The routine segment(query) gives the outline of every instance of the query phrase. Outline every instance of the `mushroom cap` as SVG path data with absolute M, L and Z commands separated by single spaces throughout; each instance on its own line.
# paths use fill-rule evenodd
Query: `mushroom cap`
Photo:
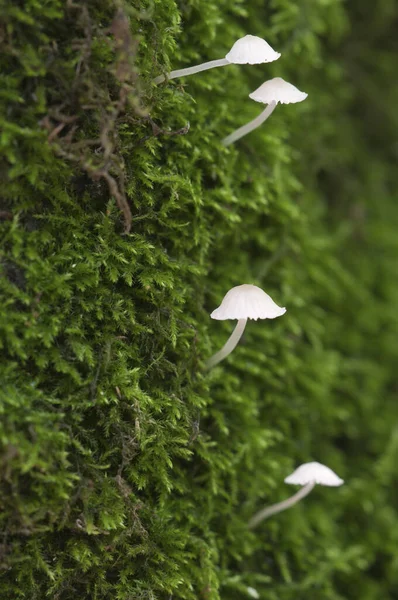
M 210 317 L 217 320 L 236 319 L 273 319 L 284 314 L 286 309 L 280 307 L 273 301 L 271 297 L 260 288 L 254 285 L 244 284 L 230 289 L 224 297 L 220 306 L 211 313 Z
M 301 102 L 307 98 L 308 94 L 300 91 L 296 87 L 279 77 L 277 77 L 263 83 L 262 85 L 249 95 L 250 98 L 258 102 L 266 104 L 273 102 L 285 104 Z
M 305 463 L 298 467 L 292 474 L 285 478 L 284 482 L 288 484 L 300 485 L 302 486 L 310 483 L 314 483 L 326 486 L 340 486 L 345 482 L 335 474 L 329 467 L 317 462 L 308 462 L 310 463 Z
M 231 49 L 225 57 L 228 62 L 234 64 L 256 64 L 272 62 L 278 59 L 282 54 L 275 52 L 271 46 L 266 41 L 259 37 L 251 35 L 246 35 L 235 42 Z

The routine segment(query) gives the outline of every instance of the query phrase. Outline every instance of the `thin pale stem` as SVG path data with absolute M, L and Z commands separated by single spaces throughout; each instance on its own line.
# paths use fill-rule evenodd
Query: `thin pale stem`
M 300 500 L 309 494 L 314 487 L 316 482 L 310 482 L 304 486 L 295 494 L 289 498 L 285 500 L 265 508 L 256 513 L 249 522 L 248 527 L 251 529 L 255 528 L 259 523 L 273 515 L 289 508 L 296 504 Z
M 275 108 L 278 102 L 273 101 L 253 120 L 241 127 L 236 130 L 228 136 L 224 138 L 222 142 L 224 146 L 228 146 L 235 142 L 252 131 L 258 127 L 271 115 Z
M 239 319 L 230 337 L 220 351 L 215 354 L 207 361 L 206 366 L 208 370 L 210 369 L 227 357 L 234 349 L 238 343 L 244 331 L 247 321 L 246 317 L 245 319 Z
M 232 64 L 224 58 L 225 59 L 219 59 L 203 63 L 199 65 L 173 71 L 166 75 L 167 76 L 161 75 L 153 79 L 154 83 L 158 84 L 162 82 L 166 79 L 170 80 L 178 77 L 191 75 L 199 72 L 218 67 L 224 66 Z

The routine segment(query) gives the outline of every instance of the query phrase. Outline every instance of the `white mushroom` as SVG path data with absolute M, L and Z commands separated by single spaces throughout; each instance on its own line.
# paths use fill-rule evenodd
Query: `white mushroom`
M 223 140 L 223 145 L 228 146 L 260 126 L 272 113 L 278 103 L 285 104 L 301 102 L 307 98 L 308 94 L 300 91 L 293 85 L 285 81 L 279 77 L 264 82 L 260 87 L 249 95 L 250 98 L 258 102 L 268 105 L 260 115 L 245 125 L 237 129 Z
M 210 358 L 207 362 L 207 368 L 210 369 L 229 355 L 237 345 L 243 333 L 248 319 L 273 319 L 284 314 L 286 309 L 280 307 L 273 301 L 271 297 L 260 288 L 254 285 L 246 284 L 234 287 L 228 291 L 222 301 L 221 305 L 210 314 L 211 318 L 218 320 L 234 319 L 238 320 L 236 327 L 222 349 Z
M 278 59 L 281 55 L 273 50 L 271 46 L 264 40 L 256 36 L 246 35 L 235 42 L 231 49 L 223 59 L 219 59 L 203 63 L 195 66 L 172 71 L 167 75 L 167 79 L 172 79 L 193 74 L 213 68 L 233 64 L 258 64 L 271 62 Z M 157 84 L 163 82 L 166 78 L 163 74 L 153 80 Z
M 284 483 L 303 486 L 296 494 L 285 500 L 265 508 L 256 513 L 249 522 L 249 528 L 253 529 L 262 521 L 277 513 L 289 508 L 310 493 L 316 484 L 327 486 L 336 487 L 341 485 L 345 482 L 335 474 L 329 467 L 317 462 L 310 462 L 302 465 L 295 470 L 292 474 L 285 478 Z
M 272 62 L 280 58 L 281 54 L 274 51 L 272 47 L 264 40 L 258 36 L 246 35 L 236 41 L 228 53 L 225 58 L 228 64 L 259 64 Z
M 246 588 L 247 593 L 250 597 L 256 599 L 254 600 L 259 600 L 260 596 L 258 592 L 255 588 L 249 586 L 249 587 Z

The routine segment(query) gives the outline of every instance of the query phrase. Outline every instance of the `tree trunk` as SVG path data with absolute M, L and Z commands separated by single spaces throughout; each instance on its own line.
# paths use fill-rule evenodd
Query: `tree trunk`
M 341 2 L 188 1 L 67 0 L 0 1 L 0 242 L 0 597 L 5 600 L 238 599 L 258 593 L 261 598 L 292 600 L 301 595 L 354 599 L 392 597 L 397 583 L 393 562 L 397 535 L 395 469 L 396 458 L 397 258 L 396 83 L 396 10 L 388 0 Z M 282 319 L 248 322 L 243 341 L 227 360 L 207 374 L 205 362 L 223 344 L 234 324 L 211 321 L 209 314 L 233 285 L 258 284 L 288 311 Z M 292 492 L 282 481 L 298 462 L 320 459 L 347 481 L 343 489 L 316 490 L 297 507 L 264 523 L 254 534 L 246 524 L 259 507 L 282 500 Z M 234 42 L 248 32 L 265 38 L 283 57 L 274 64 L 230 66 L 155 85 L 152 79 L 173 70 L 224 57 Z M 223 148 L 222 138 L 257 115 L 260 107 L 247 96 L 266 79 L 281 75 L 309 95 L 304 103 L 279 107 L 266 123 L 232 147 Z

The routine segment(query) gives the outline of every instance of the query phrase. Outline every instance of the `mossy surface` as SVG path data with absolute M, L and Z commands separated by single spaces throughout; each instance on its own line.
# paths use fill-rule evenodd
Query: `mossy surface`
M 398 10 L 392 1 L 288 0 L 180 0 L 0 1 L 0 174 L 1 297 L 0 312 L 0 596 L 2 600 L 249 599 L 252 587 L 266 600 L 381 600 L 395 599 L 398 582 L 397 374 L 398 224 L 396 33 Z M 276 321 L 249 322 L 244 339 L 227 361 L 207 374 L 204 361 L 225 342 L 233 324 L 210 321 L 209 314 L 230 287 L 246 282 L 258 284 L 289 311 Z M 292 493 L 282 480 L 299 463 L 311 460 L 326 463 L 347 481 L 340 489 L 317 488 L 302 504 L 249 532 L 246 524 L 255 511 Z M 151 81 L 158 73 L 224 56 L 235 40 L 248 32 L 266 38 L 283 57 L 273 64 L 253 67 L 230 66 L 156 86 Z M 246 96 L 265 80 L 278 74 L 310 94 L 303 104 L 279 107 L 264 126 L 229 149 L 220 145 L 223 137 L 258 113 L 260 107 Z

